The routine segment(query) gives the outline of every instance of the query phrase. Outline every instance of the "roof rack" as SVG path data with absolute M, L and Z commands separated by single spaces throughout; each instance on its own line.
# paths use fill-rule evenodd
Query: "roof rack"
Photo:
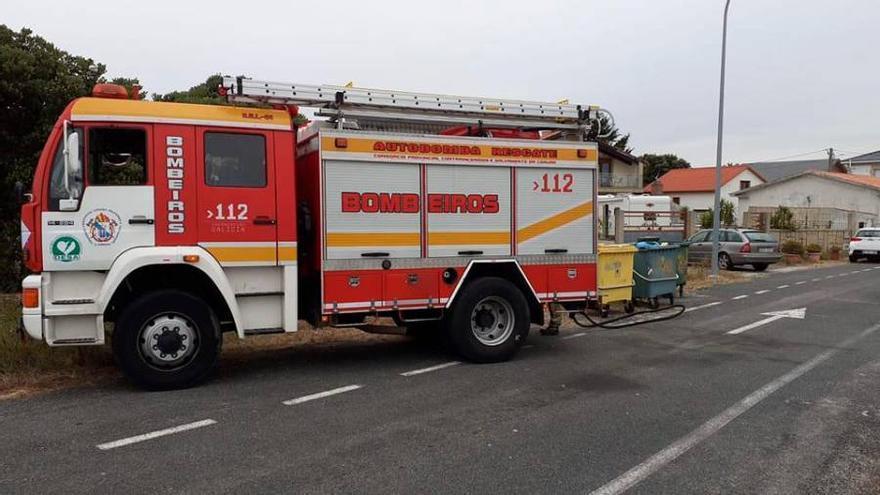
M 248 78 L 225 76 L 223 80 L 223 89 L 228 100 L 233 102 L 307 106 L 318 108 L 317 115 L 327 117 L 341 126 L 344 120 L 356 120 L 360 126 L 379 126 L 401 121 L 449 125 L 480 125 L 488 127 L 557 129 L 576 131 L 584 136 L 599 120 L 600 113 L 612 118 L 610 113 L 596 106 L 459 96 L 327 85 L 308 85 L 265 81 Z

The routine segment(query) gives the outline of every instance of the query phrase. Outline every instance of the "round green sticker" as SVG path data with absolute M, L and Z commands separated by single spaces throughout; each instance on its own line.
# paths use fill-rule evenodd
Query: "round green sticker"
M 67 262 L 76 261 L 80 259 L 81 251 L 80 243 L 75 238 L 68 236 L 63 236 L 55 239 L 52 244 L 51 249 L 53 257 L 56 261 Z

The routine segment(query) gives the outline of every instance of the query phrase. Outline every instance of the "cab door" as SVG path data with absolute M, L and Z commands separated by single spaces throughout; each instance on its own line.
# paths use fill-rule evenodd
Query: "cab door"
M 199 152 L 199 244 L 207 249 L 222 265 L 229 266 L 277 265 L 277 219 L 274 162 L 274 146 L 272 132 L 206 127 L 197 129 L 197 148 Z

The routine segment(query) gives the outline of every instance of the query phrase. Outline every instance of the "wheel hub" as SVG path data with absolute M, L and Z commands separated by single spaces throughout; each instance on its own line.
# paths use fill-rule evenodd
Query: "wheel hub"
M 481 300 L 474 308 L 471 315 L 471 329 L 474 336 L 480 343 L 490 346 L 499 345 L 507 341 L 513 331 L 515 320 L 513 311 L 510 303 L 501 297 L 490 296 Z
M 157 316 L 146 323 L 142 329 L 139 338 L 139 349 L 142 356 L 149 365 L 165 370 L 174 369 L 186 363 L 194 354 L 197 347 L 196 331 L 193 323 L 182 315 L 169 313 Z

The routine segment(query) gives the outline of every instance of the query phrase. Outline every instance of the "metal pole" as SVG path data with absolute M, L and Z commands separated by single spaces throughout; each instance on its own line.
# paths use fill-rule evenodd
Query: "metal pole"
M 722 151 L 723 127 L 724 97 L 725 75 L 726 47 L 727 23 L 730 0 L 726 0 L 724 11 L 722 41 L 720 81 L 720 88 L 717 144 L 714 199 L 712 242 L 712 267 L 711 272 L 713 279 L 718 277 L 718 259 L 720 247 L 720 217 L 721 183 Z

